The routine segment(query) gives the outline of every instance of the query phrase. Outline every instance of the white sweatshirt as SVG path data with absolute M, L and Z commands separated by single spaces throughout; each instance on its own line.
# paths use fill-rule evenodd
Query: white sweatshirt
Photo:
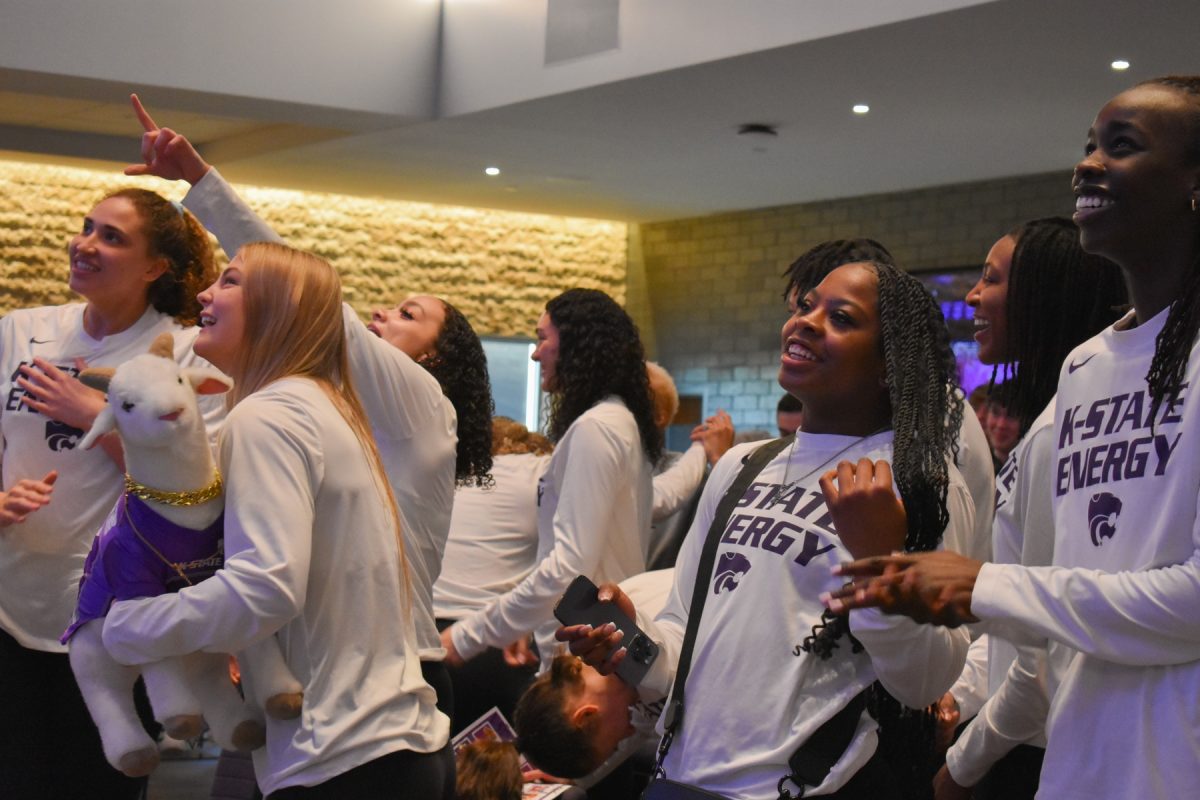
M 433 589 L 434 612 L 437 619 L 459 619 L 485 607 L 487 603 L 511 590 L 531 571 L 536 562 L 538 537 L 537 524 L 538 482 L 549 464 L 550 455 L 528 454 L 496 455 L 492 469 L 494 484 L 491 488 L 461 487 L 456 492 L 442 569 Z
M 1019 743 L 1045 747 L 1044 730 L 1049 703 L 1046 686 L 1046 647 L 1030 643 L 1016 646 L 997 635 L 988 635 L 973 643 L 972 652 L 982 642 L 987 655 L 986 684 L 979 691 L 987 701 L 973 707 L 959 700 L 963 719 L 975 718 L 947 753 L 946 763 L 952 777 L 962 786 L 975 786 L 996 762 Z M 1050 401 L 1015 448 L 997 478 L 997 501 L 993 538 L 993 562 L 1044 567 L 1052 562 L 1054 540 L 1052 496 L 1053 488 L 1055 402 Z M 962 677 L 951 691 L 957 698 L 968 693 Z
M 405 601 L 393 522 L 366 455 L 354 434 L 318 384 L 303 378 L 283 378 L 252 394 L 230 411 L 221 443 L 221 467 L 226 477 L 225 564 L 211 578 L 176 594 L 115 603 L 106 620 L 103 637 L 108 651 L 122 663 L 138 664 L 193 651 L 236 652 L 275 633 L 288 666 L 304 688 L 304 713 L 295 720 L 267 720 L 267 745 L 254 753 L 256 773 L 265 795 L 287 786 L 317 784 L 395 750 L 435 751 L 446 743 L 450 721 L 436 709 L 434 693 L 422 678 L 409 609 Z
M 407 355 L 368 332 L 348 304 L 343 307 L 352 378 L 368 415 L 404 524 L 405 544 L 416 601 L 414 612 L 422 660 L 440 660 L 445 656 L 434 622 L 431 590 L 440 570 L 453 506 L 457 436 L 455 411 L 434 378 Z M 184 204 L 218 239 L 231 258 L 243 244 L 256 241 L 281 241 L 277 234 L 249 208 L 213 168 L 185 195 Z
M 538 536 L 538 565 L 519 585 L 478 612 L 461 620 L 450 629 L 456 650 L 467 660 L 490 646 L 502 647 L 534 631 L 544 669 L 548 667 L 558 647 L 552 635 L 559 625 L 552 612 L 557 599 L 577 575 L 588 575 L 596 584 L 619 581 L 644 571 L 653 492 L 650 463 L 645 456 L 635 418 L 617 397 L 606 398 L 578 417 L 561 438 L 539 486 Z
M 938 699 L 960 673 L 968 645 L 966 631 L 925 626 L 872 610 L 851 612 L 850 626 L 867 651 L 851 656 L 848 638 L 828 661 L 802 651 L 800 646 L 824 611 L 818 596 L 843 584 L 830 568 L 852 557 L 836 536 L 818 483 L 821 473 L 845 459 L 891 460 L 891 431 L 864 438 L 798 432 L 795 449 L 784 450 L 764 468 L 731 516 L 720 546 L 695 646 L 683 722 L 664 764 L 667 777 L 741 800 L 775 799 L 777 781 L 789 772 L 786 760 L 815 730 L 876 679 L 905 704 L 920 708 Z M 700 554 L 719 501 L 742 467 L 742 459 L 762 444 L 757 442 L 733 447 L 715 466 L 702 496 L 696 518 L 679 555 L 674 586 L 665 610 L 652 622 L 639 611 L 638 622 L 663 648 L 639 692 L 649 702 L 669 688 L 682 644 Z M 873 755 L 877 742 L 875 722 L 864 712 L 849 748 L 821 786 L 809 789 L 807 797 L 830 793 L 841 787 Z M 974 509 L 961 475 L 952 468 L 948 504 L 954 531 L 970 530 Z M 795 482 L 776 502 L 771 502 L 777 487 Z
M 1054 567 L 1029 568 L 1012 565 L 984 565 L 974 589 L 972 613 L 1054 641 L 1050 649 L 1051 674 L 1063 676 L 1052 697 L 1047 729 L 1048 742 L 1038 798 L 1071 800 L 1100 797 L 1173 798 L 1191 796 L 1200 778 L 1200 531 L 1197 526 L 1197 498 L 1200 493 L 1200 406 L 1191 396 L 1200 379 L 1200 360 L 1194 343 L 1181 397 L 1176 405 L 1162 405 L 1151 425 L 1146 375 L 1167 309 L 1153 319 L 1129 330 L 1132 315 L 1075 349 L 1063 365 L 1056 404 L 1056 458 L 1053 471 L 1055 530 Z
M 78 374 L 74 359 L 81 358 L 91 367 L 114 367 L 148 350 L 152 341 L 164 331 L 173 334 L 175 360 L 184 366 L 212 366 L 191 352 L 197 328 L 182 329 L 174 319 L 150 308 L 127 330 L 95 340 L 82 329 L 84 303 L 13 311 L 0 320 L 0 432 L 3 442 L 3 485 L 6 490 L 23 478 L 39 480 L 53 469 L 60 472 L 51 503 L 28 516 L 25 522 L 0 529 L 0 626 L 26 648 L 49 652 L 66 652 L 58 639 L 72 619 L 83 564 L 93 538 L 123 490 L 122 472 L 100 446 L 86 451 L 75 446 L 86 432 L 54 421 L 20 403 L 24 390 L 16 384 L 19 366 L 40 357 L 67 373 Z M 198 397 L 210 435 L 215 435 L 225 414 L 222 394 Z

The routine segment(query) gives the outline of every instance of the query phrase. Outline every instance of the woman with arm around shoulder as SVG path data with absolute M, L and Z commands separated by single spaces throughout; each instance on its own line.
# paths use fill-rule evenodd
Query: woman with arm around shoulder
M 651 465 L 661 454 L 662 436 L 654 422 L 643 348 L 633 321 L 609 296 L 597 290 L 571 289 L 551 299 L 537 324 L 537 344 L 532 358 L 540 364 L 542 388 L 551 394 L 551 415 L 547 432 L 557 447 L 538 489 L 538 562 L 532 573 L 507 594 L 441 632 L 451 663 L 474 657 L 489 646 L 502 647 L 534 631 L 543 668 L 553 659 L 554 604 L 576 575 L 585 574 L 598 582 L 617 581 L 644 571 L 653 495 Z
M 95 792 L 135 798 L 145 781 L 131 780 L 109 768 L 58 639 L 72 617 L 79 578 L 92 539 L 122 490 L 123 463 L 119 440 L 109 436 L 89 452 L 75 447 L 104 405 L 104 396 L 73 379 L 82 364 L 113 367 L 145 351 L 158 334 L 169 331 L 175 338 L 175 358 L 185 364 L 196 360 L 190 348 L 199 307 L 194 295 L 216 275 L 211 248 L 202 226 L 178 205 L 144 189 L 123 189 L 107 195 L 88 212 L 68 247 L 70 286 L 85 302 L 13 311 L 0 320 L 0 429 L 4 441 L 3 486 L 0 498 L 0 774 L 12 795 L 82 796 Z M 201 405 L 211 430 L 224 414 L 219 399 L 204 398 Z M 73 753 L 72 770 L 61 769 L 62 752 Z M 61 478 L 51 503 L 51 484 Z
M 267 746 L 253 754 L 259 783 L 269 797 L 451 797 L 453 781 L 447 744 L 448 719 L 435 708 L 434 693 L 421 677 L 399 515 L 364 413 L 349 376 L 339 281 L 332 267 L 316 257 L 280 245 L 256 244 L 244 247 L 214 285 L 201 294 L 203 327 L 195 348 L 236 380 L 219 453 L 227 484 L 224 567 L 210 580 L 173 595 L 115 604 L 105 624 L 104 642 L 117 660 L 136 664 L 197 649 L 232 652 L 276 634 L 288 666 L 304 687 L 304 713 L 293 721 L 267 720 Z

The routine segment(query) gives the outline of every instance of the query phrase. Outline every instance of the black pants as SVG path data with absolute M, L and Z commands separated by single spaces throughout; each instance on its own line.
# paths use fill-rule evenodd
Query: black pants
M 973 790 L 974 800 L 1032 800 L 1037 791 L 1041 769 L 1045 753 L 1045 749 L 1027 745 L 1019 745 L 997 762 Z
M 490 648 L 459 668 L 449 668 L 449 679 L 453 685 L 454 712 L 451 716 L 451 732 L 455 735 L 495 706 L 511 722 L 517 701 L 533 681 L 538 666 L 512 667 L 505 663 L 502 649 Z M 440 631 L 452 625 L 456 620 L 438 619 L 437 626 Z
M 451 679 L 450 671 L 443 661 L 421 661 L 422 678 L 434 689 L 436 696 L 436 707 L 453 720 L 456 706 L 455 688 Z M 453 726 L 451 732 L 452 736 L 454 732 Z
M 104 758 L 98 732 L 89 714 L 70 668 L 68 657 L 65 653 L 50 653 L 24 648 L 5 631 L 0 631 L 0 796 L 6 800 L 59 800 L 66 798 L 87 798 L 91 800 L 131 800 L 144 796 L 146 779 L 130 779 L 111 767 Z M 149 709 L 144 699 L 138 704 L 144 720 Z
M 407 750 L 396 751 L 354 768 L 318 785 L 309 787 L 287 787 L 269 795 L 267 800 L 383 800 L 415 798 L 434 800 L 453 800 L 455 796 L 455 780 L 454 757 L 448 744 L 436 753 L 425 754 Z

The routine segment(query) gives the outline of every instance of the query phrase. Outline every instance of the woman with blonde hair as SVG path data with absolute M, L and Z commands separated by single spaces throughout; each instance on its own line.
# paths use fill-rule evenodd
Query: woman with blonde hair
M 237 381 L 220 444 L 220 460 L 227 482 L 224 567 L 211 579 L 175 594 L 114 604 L 105 624 L 104 643 L 120 662 L 138 664 L 199 649 L 234 652 L 276 634 L 288 666 L 304 687 L 304 712 L 297 720 L 267 720 L 267 745 L 254 754 L 257 777 L 268 798 L 313 797 L 452 796 L 453 778 L 446 717 L 436 710 L 434 692 L 422 679 L 413 625 L 400 519 L 360 401 L 350 381 L 339 277 L 326 261 L 282 245 L 261 243 L 244 246 L 215 284 L 200 294 L 202 329 L 194 349 Z

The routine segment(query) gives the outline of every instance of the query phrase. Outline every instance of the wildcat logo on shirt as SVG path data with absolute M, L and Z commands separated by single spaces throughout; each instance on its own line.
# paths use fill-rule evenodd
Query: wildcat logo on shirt
M 1055 493 L 1060 497 L 1071 491 L 1118 482 L 1165 475 L 1172 457 L 1183 435 L 1176 431 L 1179 425 L 1188 387 L 1185 383 L 1175 401 L 1161 403 L 1155 421 L 1150 418 L 1152 402 L 1146 389 L 1099 399 L 1086 406 L 1078 405 L 1062 409 L 1058 429 L 1058 457 L 1055 479 Z
M 54 420 L 47 420 L 45 427 L 45 439 L 50 450 L 57 452 L 68 450 L 73 450 L 85 433 L 85 431 Z
M 54 452 L 73 450 L 86 431 L 54 420 L 48 420 L 45 427 L 44 437 L 49 449 Z M 21 361 L 10 377 L 10 389 L 5 400 L 4 411 L 39 413 L 22 401 L 29 393 L 16 382 L 22 377 L 21 367 L 32 366 L 32 361 Z M 58 364 L 58 369 L 72 376 L 79 375 L 79 369 L 72 365 Z
M 1123 504 L 1119 498 L 1107 492 L 1093 494 L 1088 505 L 1089 527 L 1092 543 L 1097 547 L 1102 546 L 1105 539 L 1112 539 L 1116 532 L 1116 526 Z
M 751 564 L 745 556 L 739 553 L 727 552 L 721 554 L 717 567 L 713 583 L 713 594 L 719 594 L 724 590 L 733 591 L 739 585 L 741 577 L 751 570 Z

